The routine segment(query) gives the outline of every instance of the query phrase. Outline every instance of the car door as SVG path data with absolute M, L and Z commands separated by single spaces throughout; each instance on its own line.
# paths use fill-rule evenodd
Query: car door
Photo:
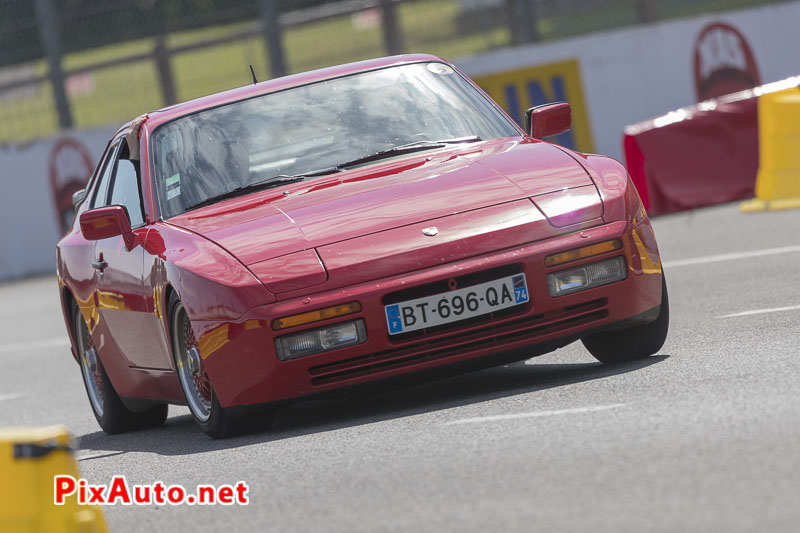
M 73 231 L 61 241 L 58 251 L 60 265 L 63 270 L 60 274 L 63 280 L 67 280 L 77 303 L 82 312 L 90 332 L 94 332 L 99 318 L 97 311 L 95 298 L 97 286 L 97 271 L 92 266 L 96 242 L 85 239 L 81 231 Z M 92 203 L 97 191 L 103 186 L 107 187 L 107 181 L 110 177 L 112 164 L 118 145 L 109 143 L 89 182 L 87 190 L 88 198 L 78 208 L 77 215 L 92 208 Z
M 99 312 L 111 338 L 121 354 L 131 366 L 152 369 L 169 369 L 170 365 L 163 351 L 153 346 L 157 324 L 148 296 L 152 299 L 152 289 L 146 289 L 144 281 L 144 243 L 148 230 L 143 211 L 140 177 L 135 163 L 128 159 L 126 140 L 122 139 L 114 161 L 114 166 L 109 183 L 104 205 L 121 205 L 126 209 L 134 236 L 118 236 L 97 241 L 95 247 L 95 261 L 98 271 L 97 294 Z

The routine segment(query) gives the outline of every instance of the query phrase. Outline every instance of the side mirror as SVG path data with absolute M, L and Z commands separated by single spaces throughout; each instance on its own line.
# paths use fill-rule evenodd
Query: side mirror
M 117 236 L 122 236 L 128 246 L 133 240 L 133 234 L 127 212 L 123 206 L 117 205 L 113 205 L 90 210 L 83 212 L 80 216 L 80 225 L 83 236 L 88 240 L 92 241 L 104 239 Z
M 72 201 L 73 207 L 77 210 L 78 205 L 86 198 L 87 193 L 85 187 L 73 193 L 72 197 Z
M 546 104 L 530 108 L 525 112 L 526 122 L 526 130 L 532 138 L 540 139 L 564 133 L 570 130 L 572 125 L 572 117 L 570 103 L 562 102 L 556 103 Z

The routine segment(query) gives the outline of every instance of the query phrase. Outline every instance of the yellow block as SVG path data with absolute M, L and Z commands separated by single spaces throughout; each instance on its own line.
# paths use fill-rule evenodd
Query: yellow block
M 59 426 L 39 428 L 0 429 L 0 530 L 4 533 L 16 533 L 107 532 L 107 527 L 101 511 L 97 506 L 78 505 L 75 497 L 67 498 L 64 505 L 54 505 L 54 475 L 67 475 L 79 478 L 77 464 L 70 450 L 70 437 L 66 428 Z
M 759 97 L 759 146 L 760 162 L 755 191 L 757 198 L 741 203 L 741 210 L 746 212 L 800 208 L 800 89 L 794 88 L 765 94 Z

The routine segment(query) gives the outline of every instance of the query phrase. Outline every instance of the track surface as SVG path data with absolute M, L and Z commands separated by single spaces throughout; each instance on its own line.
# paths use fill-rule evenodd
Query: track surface
M 106 483 L 116 473 L 135 483 L 195 484 L 249 482 L 250 506 L 108 507 L 105 512 L 112 531 L 227 530 L 310 531 L 797 531 L 800 526 L 800 286 L 800 213 L 740 214 L 734 205 L 656 219 L 655 224 L 669 282 L 672 316 L 671 333 L 662 353 L 647 360 L 616 367 L 601 366 L 578 344 L 526 362 L 362 399 L 319 401 L 298 405 L 282 412 L 271 430 L 225 441 L 212 441 L 196 430 L 186 408 L 172 408 L 168 423 L 160 429 L 111 437 L 100 433 L 90 411 L 78 368 L 69 354 L 54 278 L 36 279 L 0 286 L 0 426 L 66 424 L 77 438 L 80 467 L 91 483 Z M 725 315 L 776 308 L 788 309 L 720 318 Z

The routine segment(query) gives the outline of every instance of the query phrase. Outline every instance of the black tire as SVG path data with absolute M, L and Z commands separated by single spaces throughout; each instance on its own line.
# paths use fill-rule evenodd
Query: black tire
M 77 305 L 73 305 L 73 330 L 84 384 L 92 411 L 98 423 L 103 431 L 108 434 L 114 434 L 160 426 L 164 423 L 168 415 L 168 404 L 158 404 L 141 411 L 133 411 L 127 408 L 111 383 L 105 371 L 99 356 L 95 354 L 96 364 L 96 369 L 93 373 L 100 382 L 102 393 L 99 406 L 97 402 L 97 396 L 93 396 L 92 388 L 93 384 L 88 381 L 89 377 L 84 368 L 86 361 L 86 351 L 91 345 L 91 339 L 84 319 Z
M 622 330 L 597 333 L 582 339 L 583 344 L 594 357 L 602 363 L 611 364 L 620 363 L 647 357 L 656 353 L 661 349 L 666 339 L 669 327 L 669 302 L 666 282 L 662 272 L 662 299 L 658 318 L 652 322 Z
M 186 352 L 192 347 L 187 344 L 186 336 L 175 333 L 186 327 L 186 323 L 189 319 L 183 306 L 176 294 L 172 292 L 168 304 L 170 324 L 170 332 L 173 360 L 180 385 L 191 414 L 198 427 L 210 437 L 217 439 L 230 437 L 242 433 L 246 428 L 245 423 L 238 419 L 233 418 L 228 411 L 221 406 L 209 381 L 208 386 L 210 390 L 210 402 L 196 408 L 191 396 L 197 397 L 197 390 L 187 390 L 191 385 L 186 383 L 181 375 L 182 362 L 178 355 Z

